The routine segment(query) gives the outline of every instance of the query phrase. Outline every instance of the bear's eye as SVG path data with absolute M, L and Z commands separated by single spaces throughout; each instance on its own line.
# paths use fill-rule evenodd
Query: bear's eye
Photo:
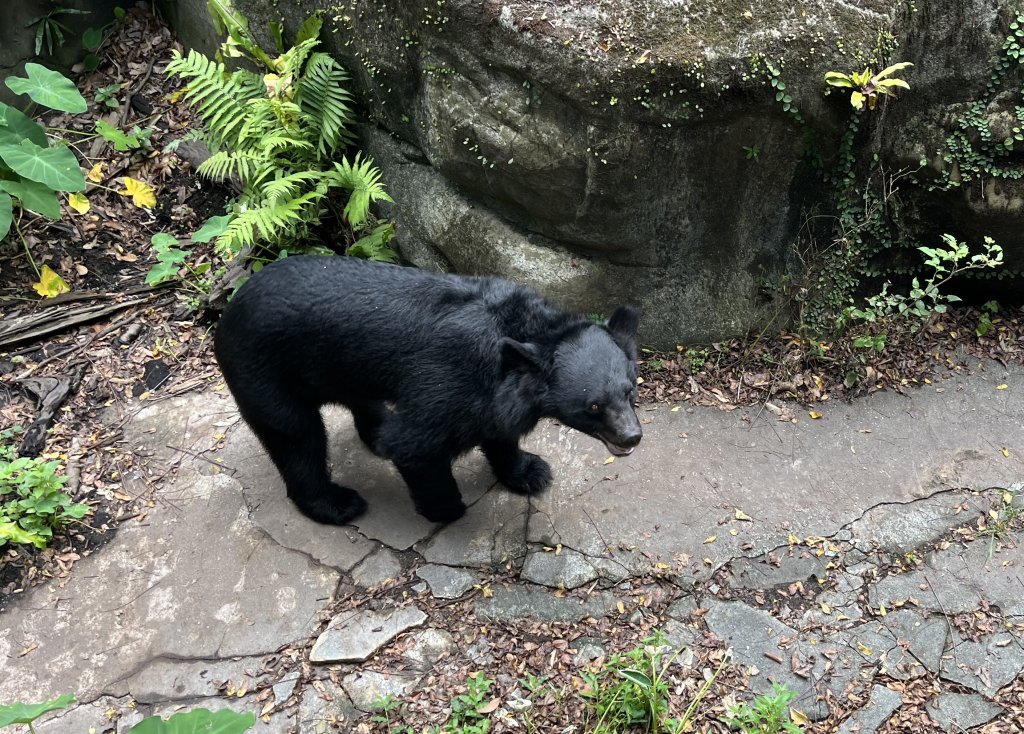
M 594 403 L 590 405 L 588 410 L 591 414 L 595 414 L 599 413 L 601 409 L 599 404 Z

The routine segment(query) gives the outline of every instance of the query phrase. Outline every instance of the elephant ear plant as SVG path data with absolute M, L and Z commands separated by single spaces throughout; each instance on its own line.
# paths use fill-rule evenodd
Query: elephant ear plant
M 86 181 L 75 155 L 63 140 L 51 140 L 45 128 L 23 112 L 0 101 L 0 241 L 7 236 L 13 226 L 17 228 L 16 210 L 21 209 L 37 213 L 58 220 L 62 214 L 58 194 L 84 191 Z M 34 63 L 27 63 L 25 69 L 27 77 L 9 76 L 4 82 L 15 94 L 24 94 L 36 105 L 58 111 L 76 114 L 87 111 L 88 105 L 73 83 L 61 74 Z
M 255 725 L 255 716 L 252 712 L 240 713 L 229 710 L 210 711 L 202 708 L 175 714 L 166 720 L 158 716 L 149 716 L 127 730 L 127 734 L 243 734 Z M 35 733 L 34 722 L 46 713 L 64 709 L 76 701 L 73 694 L 63 694 L 57 698 L 38 704 L 26 704 L 18 702 L 7 705 L 0 705 L 0 728 L 17 724 L 26 725 L 31 734 Z

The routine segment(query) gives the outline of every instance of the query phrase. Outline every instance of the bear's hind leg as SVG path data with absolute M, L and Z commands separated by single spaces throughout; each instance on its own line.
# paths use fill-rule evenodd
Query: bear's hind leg
M 388 413 L 386 406 L 381 401 L 351 401 L 346 404 L 352 414 L 357 432 L 362 442 L 376 455 L 381 455 L 378 442 L 382 425 Z
M 537 495 L 549 487 L 552 481 L 552 473 L 549 465 L 543 458 L 520 449 L 517 441 L 507 441 L 494 440 L 482 442 L 481 447 L 499 481 L 512 492 L 525 495 Z
M 283 411 L 268 420 L 243 415 L 266 449 L 285 482 L 288 495 L 303 514 L 316 521 L 327 524 L 344 525 L 360 515 L 366 510 L 366 501 L 354 490 L 332 482 L 327 471 L 327 445 L 325 429 L 318 410 L 314 407 L 293 404 L 286 415 Z
M 466 510 L 456 482 L 452 474 L 450 460 L 428 460 L 394 463 L 408 486 L 417 512 L 432 522 L 443 523 L 451 522 L 463 516 Z

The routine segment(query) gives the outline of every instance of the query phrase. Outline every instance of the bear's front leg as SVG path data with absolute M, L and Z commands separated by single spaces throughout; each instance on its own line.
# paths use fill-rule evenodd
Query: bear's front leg
M 543 458 L 520 449 L 517 441 L 495 441 L 485 441 L 481 447 L 499 481 L 512 492 L 525 495 L 536 495 L 548 488 L 552 481 L 552 473 L 549 465 Z
M 455 480 L 452 474 L 450 460 L 428 460 L 395 462 L 396 466 L 407 485 L 418 513 L 434 523 L 449 523 L 465 515 L 466 508 Z

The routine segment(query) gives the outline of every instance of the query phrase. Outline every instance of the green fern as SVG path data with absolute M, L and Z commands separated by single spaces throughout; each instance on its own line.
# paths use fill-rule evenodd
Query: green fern
M 380 182 L 381 173 L 373 164 L 372 159 L 361 160 L 361 154 L 357 154 L 352 165 L 345 159 L 334 164 L 340 179 L 339 184 L 351 192 L 349 200 L 344 209 L 345 219 L 354 227 L 359 228 L 366 222 L 371 201 L 393 201 L 385 192 Z
M 217 250 L 226 258 L 257 246 L 276 252 L 302 242 L 327 214 L 344 219 L 364 245 L 353 253 L 388 260 L 395 255 L 386 245 L 385 230 L 375 225 L 369 209 L 374 201 L 391 201 L 381 183 L 381 174 L 371 160 L 358 153 L 351 163 L 340 152 L 353 142 L 351 97 L 342 85 L 350 78 L 343 67 L 329 55 L 315 50 L 322 21 L 316 15 L 304 24 L 295 45 L 274 59 L 253 44 L 245 19 L 224 0 L 216 0 L 210 7 L 229 35 L 229 40 L 222 48 L 222 56 L 241 57 L 268 71 L 263 75 L 244 70 L 228 71 L 224 65 L 191 50 L 186 57 L 176 53 L 167 71 L 186 80 L 184 98 L 193 105 L 206 126 L 205 138 L 214 154 L 197 169 L 200 174 L 214 181 L 237 180 L 243 189 L 233 206 L 233 219 L 217 242 Z M 349 192 L 341 213 L 335 191 Z
M 350 145 L 354 141 L 347 128 L 351 115 L 348 105 L 352 98 L 342 85 L 349 78 L 343 67 L 327 54 L 317 52 L 310 57 L 305 74 L 297 84 L 296 98 L 308 124 L 319 120 L 320 134 L 317 144 L 317 150 L 322 155 L 329 155 L 333 150 Z
M 167 74 L 180 76 L 189 82 L 184 91 L 184 98 L 194 105 L 205 123 L 208 134 L 219 147 L 234 138 L 246 118 L 245 111 L 246 102 L 257 97 L 260 93 L 259 85 L 253 83 L 253 75 L 246 72 L 228 73 L 223 64 L 214 62 L 194 50 L 190 50 L 187 57 L 183 57 L 175 49 L 172 60 L 165 70 Z

